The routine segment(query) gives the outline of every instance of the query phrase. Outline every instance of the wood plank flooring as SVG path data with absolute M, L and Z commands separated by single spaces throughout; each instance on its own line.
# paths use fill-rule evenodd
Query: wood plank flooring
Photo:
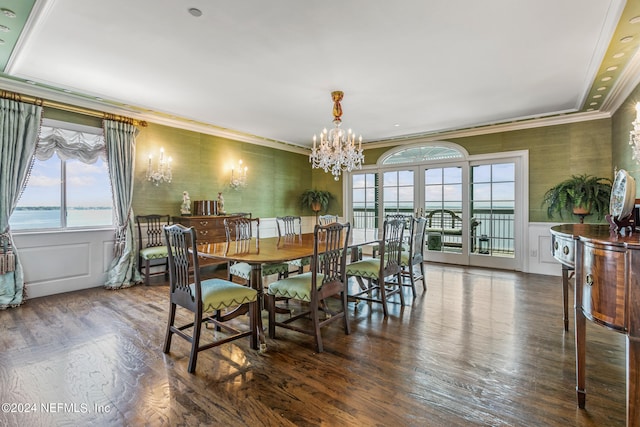
M 169 356 L 161 352 L 168 309 L 166 284 L 113 291 L 98 288 L 30 300 L 21 307 L 0 312 L 0 426 L 209 426 L 213 425 L 328 426 L 623 426 L 625 421 L 625 336 L 589 323 L 587 331 L 587 409 L 582 411 L 576 406 L 573 316 L 569 333 L 563 331 L 560 277 L 555 277 L 435 264 L 426 264 L 428 292 L 420 290 L 415 300 L 406 292 L 408 306 L 390 305 L 390 317 L 383 319 L 380 306 L 350 303 L 352 334 L 345 337 L 338 321 L 324 331 L 325 353 L 315 355 L 310 337 L 279 329 L 277 340 L 268 340 L 268 350 L 264 355 L 250 349 L 247 339 L 200 353 L 195 376 L 186 372 L 189 344 L 176 336 Z

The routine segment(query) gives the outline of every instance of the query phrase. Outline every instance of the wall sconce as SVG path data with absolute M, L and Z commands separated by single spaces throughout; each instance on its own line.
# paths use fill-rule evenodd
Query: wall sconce
M 241 165 L 243 164 L 242 160 L 238 160 L 238 168 L 237 172 L 232 164 L 231 168 L 231 172 L 230 187 L 236 190 L 246 187 L 247 183 L 246 182 L 248 167 Z
M 171 165 L 172 159 L 170 156 L 166 162 L 164 156 L 164 149 L 161 147 L 157 171 L 152 169 L 152 154 L 149 154 L 148 163 L 148 167 L 146 176 L 148 181 L 152 181 L 157 187 L 160 183 L 165 182 L 170 183 L 172 179 Z
M 640 102 L 636 104 L 636 119 L 632 122 L 633 128 L 630 132 L 630 139 L 629 143 L 632 147 L 633 155 L 633 159 L 638 163 L 640 163 Z

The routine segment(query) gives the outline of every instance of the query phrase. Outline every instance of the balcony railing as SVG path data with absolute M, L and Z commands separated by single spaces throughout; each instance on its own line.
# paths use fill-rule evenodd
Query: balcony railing
M 515 216 L 513 209 L 495 209 L 493 210 L 475 210 L 471 217 L 473 226 L 469 227 L 470 231 L 469 239 L 470 245 L 469 251 L 473 253 L 501 256 L 513 256 L 515 248 Z M 447 234 L 444 230 L 440 232 L 430 229 L 426 239 L 427 249 L 455 253 L 461 253 L 463 235 Z M 377 230 L 379 223 L 374 209 L 354 209 L 353 214 L 352 225 L 355 232 L 367 230 Z M 414 212 L 410 210 L 399 210 L 392 213 L 404 213 L 411 216 Z M 431 233 L 432 245 L 429 248 L 429 233 Z M 455 212 L 458 216 L 463 217 L 462 212 Z

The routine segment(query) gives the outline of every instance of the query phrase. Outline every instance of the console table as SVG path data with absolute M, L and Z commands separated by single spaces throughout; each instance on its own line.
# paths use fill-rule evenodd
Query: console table
M 585 361 L 586 319 L 612 330 L 625 334 L 627 351 L 626 358 L 627 405 L 626 426 L 640 426 L 640 232 L 635 232 L 629 236 L 611 235 L 609 225 L 579 224 L 566 224 L 551 228 L 552 240 L 552 250 L 554 257 L 569 269 L 575 268 L 575 300 L 576 387 L 578 406 L 584 409 L 586 398 L 585 384 L 586 366 Z M 565 278 L 563 266 L 563 283 Z

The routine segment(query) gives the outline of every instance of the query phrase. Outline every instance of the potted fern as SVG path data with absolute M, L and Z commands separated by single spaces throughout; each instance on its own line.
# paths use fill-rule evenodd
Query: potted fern
M 302 207 L 311 209 L 316 215 L 322 210 L 326 212 L 328 206 L 331 199 L 333 199 L 333 195 L 328 191 L 309 189 L 302 193 L 300 200 Z
M 555 213 L 561 218 L 563 218 L 563 213 L 568 212 L 580 216 L 581 219 L 590 214 L 596 214 L 598 219 L 602 219 L 609 211 L 609 206 L 612 183 L 610 179 L 584 174 L 579 175 L 573 175 L 569 178 L 548 189 L 543 198 L 543 205 L 547 205 L 547 214 L 550 219 Z

